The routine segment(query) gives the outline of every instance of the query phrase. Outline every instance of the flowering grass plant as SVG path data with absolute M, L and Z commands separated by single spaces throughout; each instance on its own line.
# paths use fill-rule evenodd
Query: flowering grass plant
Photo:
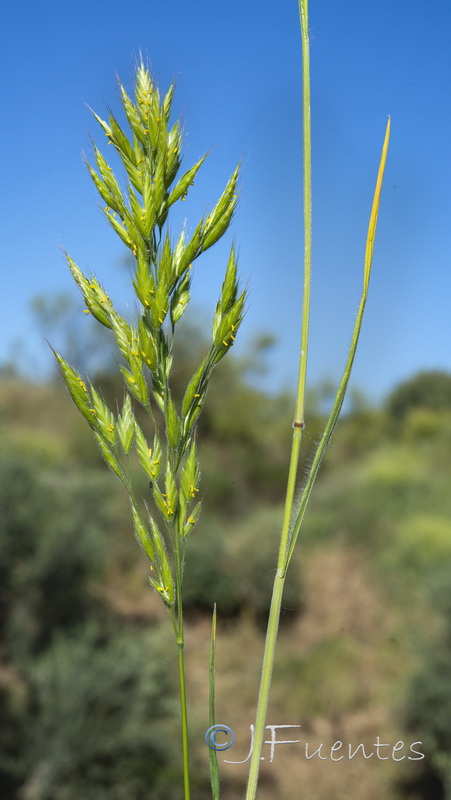
M 178 178 L 181 161 L 181 126 L 179 120 L 169 127 L 173 85 L 163 99 L 143 62 L 137 69 L 134 99 L 120 86 L 123 106 L 132 136 L 127 136 L 112 113 L 107 122 L 93 114 L 120 158 L 129 180 L 124 192 L 108 161 L 94 144 L 95 167 L 86 164 L 104 204 L 104 216 L 135 258 L 133 285 L 138 304 L 137 318 L 130 324 L 119 314 L 103 287 L 93 275 L 85 276 L 67 253 L 68 265 L 86 303 L 86 311 L 112 331 L 124 362 L 121 368 L 125 391 L 121 413 L 114 414 L 92 383 L 87 384 L 59 353 L 54 354 L 73 400 L 91 427 L 103 458 L 122 483 L 128 493 L 136 538 L 150 561 L 150 582 L 170 614 L 178 649 L 185 791 L 185 798 L 189 798 L 188 735 L 184 667 L 184 638 L 182 590 L 186 540 L 198 520 L 201 503 L 198 499 L 200 471 L 196 447 L 196 423 L 203 407 L 213 367 L 230 351 L 243 318 L 246 292 L 238 289 L 236 256 L 232 246 L 213 320 L 210 349 L 187 385 L 181 408 L 176 409 L 170 386 L 175 330 L 189 303 L 192 268 L 196 259 L 223 236 L 230 224 L 237 202 L 238 168 L 234 171 L 213 210 L 199 222 L 188 240 L 183 229 L 174 243 L 165 225 L 171 205 L 184 200 L 206 156 Z M 153 497 L 153 508 L 137 496 L 130 468 L 130 454 L 133 447 L 149 482 Z M 134 414 L 132 399 L 147 411 L 152 434 L 151 442 Z
M 133 98 L 118 84 L 129 129 L 126 133 L 111 112 L 107 120 L 93 114 L 125 169 L 128 184 L 124 188 L 105 157 L 94 143 L 94 165 L 86 164 L 104 205 L 104 216 L 131 253 L 134 263 L 133 285 L 137 303 L 136 318 L 130 323 L 120 315 L 103 287 L 93 275 L 85 276 L 68 253 L 67 262 L 86 304 L 86 310 L 113 333 L 123 361 L 120 366 L 125 390 L 121 411 L 113 412 L 93 384 L 84 380 L 57 352 L 55 358 L 74 402 L 88 422 L 105 461 L 123 485 L 128 494 L 135 535 L 150 564 L 150 583 L 167 608 L 174 632 L 178 653 L 185 800 L 190 798 L 187 709 L 184 662 L 183 582 L 186 540 L 199 518 L 200 467 L 196 447 L 196 425 L 203 407 L 213 369 L 230 351 L 244 316 L 246 293 L 239 288 L 235 250 L 232 245 L 221 290 L 214 314 L 209 349 L 188 384 L 180 408 L 176 407 L 171 388 L 174 338 L 178 324 L 189 303 L 192 271 L 195 260 L 227 232 L 236 209 L 239 166 L 234 170 L 213 210 L 198 222 L 189 238 L 184 228 L 175 239 L 167 226 L 170 207 L 185 200 L 206 156 L 180 176 L 182 138 L 180 121 L 170 124 L 173 85 L 163 98 L 144 63 L 137 68 Z M 388 122 L 376 186 L 365 253 L 363 290 L 346 367 L 327 423 L 298 504 L 294 509 L 301 438 L 304 427 L 304 405 L 308 343 L 311 261 L 311 183 L 310 84 L 307 0 L 299 0 L 303 55 L 304 185 L 304 290 L 300 366 L 286 501 L 266 642 L 246 800 L 255 800 L 284 582 L 319 465 L 338 419 L 356 350 L 369 283 L 377 216 L 389 134 Z M 151 487 L 151 504 L 139 496 L 130 465 L 133 450 Z M 210 662 L 210 724 L 214 725 L 215 609 L 213 619 Z M 219 799 L 220 791 L 216 753 L 209 751 L 213 800 Z M 140 426 L 135 413 L 137 403 L 147 412 L 148 430 Z

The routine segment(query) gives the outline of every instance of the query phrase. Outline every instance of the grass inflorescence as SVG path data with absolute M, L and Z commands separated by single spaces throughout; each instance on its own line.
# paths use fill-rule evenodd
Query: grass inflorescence
M 204 404 L 212 371 L 232 347 L 244 314 L 246 292 L 239 289 L 235 248 L 231 247 L 221 291 L 214 313 L 209 350 L 187 385 L 181 408 L 177 408 L 170 388 L 175 330 L 189 303 L 193 262 L 227 232 L 236 207 L 239 166 L 234 170 L 220 198 L 207 216 L 199 221 L 189 239 L 183 229 L 173 242 L 166 222 L 172 204 L 185 200 L 206 155 L 180 177 L 182 137 L 180 121 L 169 124 L 173 94 L 173 85 L 162 99 L 146 65 L 139 63 L 133 100 L 119 83 L 122 102 L 130 132 L 126 133 L 111 112 L 107 121 L 92 113 L 118 154 L 129 181 L 125 192 L 107 160 L 94 143 L 95 165 L 86 164 L 103 202 L 105 218 L 131 253 L 134 263 L 133 287 L 139 308 L 135 320 L 130 323 L 116 310 L 108 294 L 93 274 L 86 277 L 67 253 L 67 262 L 86 304 L 86 311 L 112 332 L 124 362 L 120 365 L 125 391 L 122 409 L 116 413 L 109 408 L 98 390 L 55 351 L 56 360 L 74 402 L 91 427 L 102 456 L 128 492 L 135 535 L 150 564 L 150 583 L 166 606 L 172 622 L 178 648 L 185 783 L 185 799 L 190 797 L 188 765 L 188 736 L 183 653 L 184 641 L 182 590 L 186 540 L 200 516 L 200 468 L 196 444 L 197 422 Z M 133 447 L 152 492 L 153 508 L 137 495 L 130 467 L 130 457 Z M 152 439 L 138 422 L 134 409 L 136 402 L 147 411 Z

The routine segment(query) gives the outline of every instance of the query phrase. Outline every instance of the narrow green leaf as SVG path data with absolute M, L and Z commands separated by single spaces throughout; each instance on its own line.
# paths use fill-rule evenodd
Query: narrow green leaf
M 214 603 L 212 619 L 210 646 L 209 671 L 209 727 L 215 726 L 215 675 L 216 653 L 216 603 Z M 209 748 L 209 758 L 210 776 L 212 792 L 212 800 L 220 800 L 220 787 L 219 774 L 216 749 Z
M 314 457 L 308 476 L 306 484 L 302 492 L 298 508 L 291 524 L 286 557 L 283 569 L 284 576 L 291 559 L 310 496 L 319 467 L 339 417 L 349 380 L 359 338 L 364 310 L 368 292 L 374 246 L 374 242 L 382 184 L 384 174 L 390 135 L 390 117 L 387 124 L 374 195 L 367 237 L 364 266 L 364 284 L 347 361 L 344 371 L 335 399 L 333 407 Z

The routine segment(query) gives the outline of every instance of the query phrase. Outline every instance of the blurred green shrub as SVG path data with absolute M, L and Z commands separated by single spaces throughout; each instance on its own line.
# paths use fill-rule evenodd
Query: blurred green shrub
M 258 623 L 265 627 L 271 600 L 272 588 L 277 562 L 277 537 L 282 524 L 283 508 L 263 505 L 230 533 L 229 545 L 234 577 L 241 588 L 242 606 L 252 610 Z M 301 612 L 303 606 L 303 589 L 301 581 L 299 550 L 297 551 L 290 565 L 285 584 L 281 622 L 292 614 Z
M 188 539 L 186 556 L 187 566 L 184 577 L 184 588 L 183 595 L 185 612 L 201 611 L 212 612 L 214 602 L 218 603 L 218 613 L 222 617 L 234 616 L 239 613 L 242 597 L 239 583 L 235 578 L 231 569 L 232 565 L 228 557 L 224 540 L 224 528 L 218 520 L 204 516 L 195 533 Z
M 100 628 L 93 625 L 78 631 L 69 637 L 60 633 L 45 653 L 27 669 L 33 700 L 32 722 L 28 738 L 28 772 L 20 794 L 23 800 L 138 800 L 146 796 L 159 800 L 178 800 L 179 772 L 179 732 L 174 723 L 173 703 L 176 698 L 176 676 L 172 668 L 169 648 L 173 647 L 166 628 L 145 632 L 116 633 L 112 638 L 105 637 Z
M 103 800 L 141 800 L 145 795 L 160 800 L 176 800 L 180 780 L 179 733 L 169 698 L 176 697 L 176 677 L 171 670 L 169 630 L 147 632 L 126 625 L 91 589 L 105 578 L 107 548 L 114 559 L 120 552 L 111 540 L 118 532 L 118 506 L 114 480 L 104 469 L 84 472 L 40 470 L 37 458 L 2 453 L 0 457 L 0 733 L 0 797 L 9 800 Z M 194 773 L 193 786 L 200 800 L 206 795 L 207 771 Z
M 21 658 L 46 646 L 56 628 L 67 628 L 85 622 L 96 603 L 88 590 L 89 581 L 102 571 L 105 560 L 106 531 L 109 526 L 108 509 L 108 498 L 111 491 L 111 478 L 102 472 L 79 474 L 48 472 L 42 474 L 36 461 L 3 454 L 0 458 L 0 638 L 5 653 Z
M 294 708 L 302 709 L 303 716 L 326 715 L 332 713 L 338 715 L 348 713 L 350 709 L 358 709 L 365 701 L 366 689 L 359 678 L 361 659 L 361 650 L 359 643 L 342 634 L 335 637 L 328 638 L 318 643 L 309 654 L 308 658 L 303 659 L 288 653 L 282 654 L 279 661 L 278 678 L 281 687 L 288 685 L 292 687 L 289 697 L 284 697 L 287 712 Z
M 6 800 L 12 800 L 16 799 L 16 793 L 23 781 L 28 765 L 28 741 L 30 726 L 28 687 L 24 679 L 13 666 L 2 663 L 0 667 L 0 796 Z
M 360 460 L 387 441 L 387 414 L 377 408 L 358 408 L 338 422 L 334 437 L 325 457 L 326 467 L 339 471 L 344 463 Z
M 358 475 L 360 486 L 369 487 L 373 490 L 379 490 L 399 496 L 408 487 L 418 483 L 422 476 L 422 460 L 413 448 L 406 448 L 391 444 L 383 448 L 379 448 L 366 459 L 365 463 L 360 465 Z
M 384 564 L 405 577 L 409 576 L 414 578 L 416 582 L 420 579 L 424 584 L 440 571 L 444 563 L 448 564 L 451 569 L 451 531 L 450 520 L 443 516 L 418 514 L 413 516 L 409 516 L 397 522 L 393 531 L 393 542 L 384 560 Z
M 195 535 L 188 541 L 187 558 L 190 567 L 186 569 L 184 600 L 186 610 L 200 609 L 211 610 L 215 601 L 221 617 L 245 613 L 252 615 L 258 624 L 265 625 L 270 605 L 273 579 L 277 557 L 277 533 L 280 528 L 283 511 L 280 507 L 265 506 L 250 514 L 245 521 L 226 524 L 217 520 L 204 520 Z M 295 556 L 286 580 L 283 605 L 285 617 L 302 610 L 303 596 L 300 574 L 299 558 Z
M 403 420 L 411 409 L 422 408 L 436 410 L 446 410 L 451 411 L 451 374 L 439 370 L 434 371 L 423 371 L 411 378 L 398 385 L 388 398 L 387 403 L 387 411 L 396 422 Z
M 449 459 L 449 454 L 451 450 L 451 410 L 436 410 L 424 408 L 410 410 L 404 419 L 400 431 L 403 439 L 409 446 L 414 447 L 427 457 L 427 453 L 433 448 L 436 463 Z
M 430 630 L 422 635 L 418 646 L 417 667 L 411 676 L 405 692 L 403 717 L 406 728 L 421 740 L 427 757 L 418 776 L 418 786 L 425 777 L 439 777 L 443 788 L 442 797 L 446 800 L 451 800 L 451 576 L 448 562 L 446 569 L 442 571 L 435 587 L 435 606 L 442 613 L 441 623 L 431 634 Z M 414 792 L 417 787 L 413 783 L 409 789 Z M 421 794 L 412 796 L 426 796 Z

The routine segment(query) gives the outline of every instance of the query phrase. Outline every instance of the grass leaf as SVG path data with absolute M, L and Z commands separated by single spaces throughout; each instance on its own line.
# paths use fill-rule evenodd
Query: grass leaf
M 216 602 L 213 609 L 210 649 L 209 672 L 209 727 L 215 726 L 215 670 L 216 648 Z M 210 776 L 212 792 L 212 800 L 220 800 L 220 788 L 218 767 L 216 750 L 209 748 L 209 756 Z
M 339 417 L 351 372 L 360 333 L 364 309 L 368 292 L 374 246 L 374 241 L 383 179 L 390 135 L 390 118 L 388 118 L 374 195 L 367 237 L 364 264 L 364 283 L 358 312 L 346 365 L 335 399 L 333 407 L 318 447 L 293 521 L 291 527 L 283 573 L 287 570 L 296 542 L 308 502 L 321 461 Z

